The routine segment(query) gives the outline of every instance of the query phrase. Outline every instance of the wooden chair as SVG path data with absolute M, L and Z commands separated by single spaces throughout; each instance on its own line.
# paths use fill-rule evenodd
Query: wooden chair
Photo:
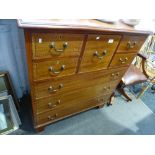
M 149 79 L 149 77 L 145 70 L 145 63 L 147 59 L 148 58 L 144 55 L 139 53 L 138 55 L 142 60 L 142 71 L 133 64 L 131 64 L 129 68 L 123 77 L 117 88 L 118 92 L 122 95 L 128 100 L 126 101 L 132 101 L 132 100 L 126 93 L 124 89 L 125 87 L 140 83 L 147 82 L 145 81 L 149 81 L 152 79 Z
M 153 63 L 152 60 L 150 58 L 152 53 L 153 54 L 155 55 L 154 49 L 155 47 L 155 35 L 153 35 L 149 37 L 137 56 L 134 63 L 130 65 L 129 69 L 127 71 L 123 77 L 121 81 L 117 87 L 118 92 L 122 95 L 128 100 L 126 101 L 132 101 L 131 97 L 129 97 L 125 91 L 125 87 L 140 83 L 142 83 L 142 84 L 147 81 L 147 85 L 143 86 L 142 91 L 138 94 L 137 98 L 141 97 L 144 93 L 150 86 L 153 83 L 155 83 L 155 60 Z M 115 93 L 114 91 L 113 94 L 111 96 L 110 101 L 108 104 L 108 105 L 112 105 L 114 99 Z
M 151 85 L 155 82 L 155 61 L 153 60 L 152 62 L 151 57 L 153 54 L 155 57 L 155 51 L 154 53 L 155 47 L 155 35 L 151 35 L 153 36 L 149 36 L 146 42 L 140 51 L 140 52 L 137 56 L 136 61 L 133 65 L 132 63 L 129 68 L 123 77 L 117 88 L 118 92 L 124 96 L 127 100 L 128 101 L 132 101 L 131 97 L 128 96 L 124 89 L 125 87 L 140 83 L 143 83 L 147 81 L 147 85 L 142 87 L 142 91 L 138 94 L 137 98 L 141 97 L 144 93 L 150 86 Z
M 149 36 L 146 42 L 140 51 L 142 53 L 146 55 L 147 55 L 147 59 L 145 65 L 145 71 L 146 71 L 148 76 L 149 76 L 150 81 L 146 84 L 148 85 L 143 86 L 142 89 L 142 90 L 137 97 L 138 98 L 139 98 L 144 94 L 147 89 L 151 87 L 152 90 L 154 90 L 153 88 L 155 87 L 151 86 L 155 84 L 155 35 L 150 35 L 152 36 Z

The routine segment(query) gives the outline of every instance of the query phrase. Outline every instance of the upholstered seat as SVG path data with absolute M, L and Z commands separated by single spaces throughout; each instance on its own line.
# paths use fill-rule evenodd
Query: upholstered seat
M 141 72 L 140 69 L 139 69 L 132 64 L 131 64 L 129 68 L 125 74 L 122 79 L 123 82 L 126 86 L 139 83 L 145 82 L 147 79 L 148 78 L 144 75 L 145 74 Z
M 118 92 L 124 96 L 127 100 L 128 101 L 132 101 L 132 100 L 126 93 L 124 89 L 127 86 L 136 84 L 141 83 L 142 83 L 148 80 L 149 76 L 147 74 L 145 70 L 145 61 L 147 60 L 147 56 L 143 54 L 138 53 L 137 56 L 139 56 L 142 60 L 142 71 L 138 68 L 132 64 L 130 66 L 125 74 L 122 79 L 117 88 Z

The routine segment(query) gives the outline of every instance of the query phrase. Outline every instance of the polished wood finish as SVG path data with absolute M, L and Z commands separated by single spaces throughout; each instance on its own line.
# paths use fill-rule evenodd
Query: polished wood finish
M 101 22 L 97 20 L 89 19 L 81 19 L 71 20 L 57 19 L 53 20 L 49 19 L 45 19 L 29 20 L 28 20 L 21 19 L 17 20 L 19 27 L 21 27 L 27 29 L 32 28 L 36 30 L 37 28 L 40 32 L 40 29 L 43 29 L 43 32 L 45 29 L 59 30 L 63 30 L 63 32 L 66 32 L 68 30 L 74 30 L 79 31 L 77 30 L 84 32 L 88 31 L 89 32 L 95 31 L 96 34 L 98 32 L 103 33 L 111 33 L 115 34 L 122 33 L 126 34 L 128 33 L 138 35 L 140 34 L 145 35 L 152 34 L 152 32 L 148 31 L 134 29 L 134 27 L 129 26 L 119 21 L 112 24 Z
M 79 56 L 81 51 L 82 43 L 83 43 L 84 35 L 78 34 L 64 34 L 58 33 L 60 34 L 54 33 L 34 33 L 32 34 L 33 52 L 33 59 L 54 58 L 52 59 L 63 57 L 67 58 L 70 57 Z M 63 50 L 63 47 L 64 43 L 67 43 L 67 45 L 66 49 Z M 51 46 L 52 42 L 55 46 L 55 48 L 52 48 Z
M 87 72 L 104 69 L 108 69 L 107 68 L 114 53 L 120 40 L 121 36 L 117 35 L 89 35 L 87 41 L 84 53 L 80 67 L 80 72 Z
M 37 115 L 37 120 L 38 124 L 42 124 L 46 123 L 48 124 L 52 122 L 54 122 L 64 117 L 72 114 L 81 112 L 83 109 L 87 109 L 91 107 L 94 107 L 107 102 L 107 98 L 108 99 L 110 95 L 108 93 L 107 95 L 99 97 L 84 101 L 78 102 L 73 102 L 72 104 L 68 104 L 63 107 L 58 108 L 60 109 L 55 109 L 41 114 Z
M 117 52 L 120 53 L 126 53 L 133 52 L 138 53 L 136 52 L 140 50 L 140 49 L 147 37 L 145 36 L 135 36 L 125 35 L 127 36 L 123 36 L 123 37 L 120 44 L 118 49 Z
M 75 103 L 80 104 L 82 100 L 83 102 L 96 97 L 97 96 L 102 96 L 103 94 L 107 94 L 114 90 L 115 89 L 117 85 L 120 80 L 119 80 L 108 83 L 102 83 L 95 86 L 91 86 L 86 88 L 84 88 L 65 93 L 53 94 L 49 97 L 44 98 L 37 100 L 36 104 L 37 106 L 37 112 L 40 113 L 47 111 L 53 110 L 54 109 L 58 109 L 62 107 L 64 108 L 67 105 L 73 104 Z
M 33 76 L 35 81 L 38 80 L 46 79 L 50 79 L 52 77 L 58 77 L 70 75 L 75 74 L 78 60 L 78 58 L 72 58 L 68 61 L 67 59 L 61 58 L 63 59 L 58 59 L 45 61 L 37 62 L 33 63 Z M 61 68 L 64 66 L 64 69 Z
M 49 97 L 55 95 L 55 94 L 60 95 L 67 93 L 71 93 L 75 91 L 79 91 L 82 89 L 96 85 L 104 84 L 109 82 L 110 81 L 116 81 L 121 80 L 121 78 L 124 74 L 126 70 L 126 67 L 125 67 L 118 69 L 104 70 L 96 72 L 91 72 L 86 74 L 80 74 L 74 75 L 67 77 L 54 78 L 54 79 L 43 82 L 38 82 L 40 83 L 35 84 L 35 89 L 34 91 L 35 95 L 34 95 L 36 99 L 42 98 L 45 97 Z M 48 88 L 51 87 L 55 90 L 57 90 L 56 92 L 54 91 L 49 92 Z M 59 85 L 61 85 L 62 83 L 63 87 L 59 89 Z
M 125 66 L 129 66 L 133 60 L 136 54 L 134 53 L 129 53 L 123 54 L 125 53 L 121 54 L 115 54 L 115 56 L 114 56 L 112 61 L 110 65 L 110 67 L 116 67 Z
M 125 72 L 148 35 L 150 32 L 138 31 L 128 26 L 123 25 L 119 23 L 112 25 L 107 24 L 94 20 L 76 20 L 72 21 L 56 20 L 38 20 L 46 23 L 42 24 L 19 21 L 19 26 L 24 27 L 27 55 L 28 68 L 31 94 L 34 128 L 38 131 L 43 130 L 46 125 L 70 116 L 96 107 L 101 108 L 107 103 L 111 103 L 111 97 Z

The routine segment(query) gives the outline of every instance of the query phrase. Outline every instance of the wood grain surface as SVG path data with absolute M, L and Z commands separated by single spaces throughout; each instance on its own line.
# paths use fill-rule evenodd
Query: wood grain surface
M 108 102 L 116 87 L 119 83 L 125 72 L 140 49 L 145 40 L 150 33 L 146 31 L 138 31 L 133 28 L 117 23 L 113 25 L 106 24 L 95 20 L 79 20 L 66 22 L 63 20 L 39 20 L 40 24 L 35 23 L 31 21 L 29 23 L 19 20 L 19 26 L 24 27 L 27 57 L 28 70 L 32 103 L 32 107 L 34 127 L 37 131 L 43 130 L 46 125 L 70 116 L 87 110 L 96 107 L 101 107 Z

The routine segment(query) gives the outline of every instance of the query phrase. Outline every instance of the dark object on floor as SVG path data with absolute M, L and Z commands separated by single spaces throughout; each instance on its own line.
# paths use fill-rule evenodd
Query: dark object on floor
M 153 85 L 152 85 L 151 89 L 155 91 L 155 84 Z
M 139 53 L 138 55 L 141 59 L 142 57 L 142 70 L 143 72 L 135 66 L 132 63 L 129 68 L 123 77 L 120 83 L 117 88 L 118 92 L 122 95 L 128 100 L 126 101 L 132 101 L 132 100 L 126 93 L 124 89 L 125 87 L 140 83 L 146 82 L 149 78 L 149 77 L 146 72 L 145 69 L 145 62 L 147 59 L 147 57 L 146 56 Z

